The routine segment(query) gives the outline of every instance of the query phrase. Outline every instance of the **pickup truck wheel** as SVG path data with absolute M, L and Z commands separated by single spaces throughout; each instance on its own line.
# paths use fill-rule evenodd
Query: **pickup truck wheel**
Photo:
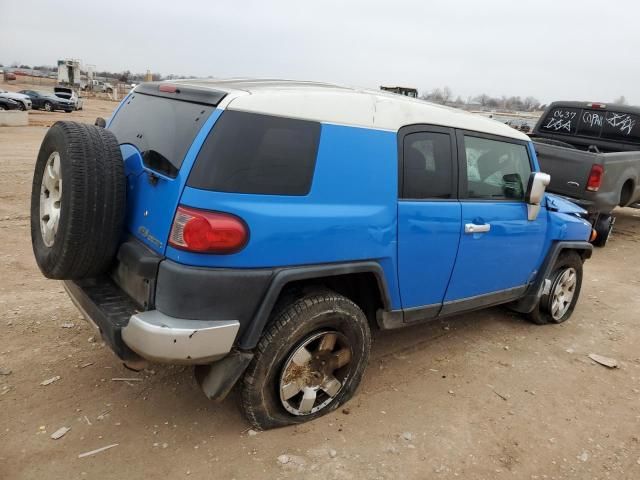
M 600 215 L 596 221 L 594 227 L 597 234 L 596 239 L 592 242 L 594 246 L 600 247 L 604 247 L 606 244 L 613 228 L 615 222 L 615 218 L 611 215 Z
M 56 279 L 79 279 L 97 276 L 107 270 L 115 254 L 124 224 L 126 185 L 124 165 L 117 140 L 110 131 L 94 126 L 72 122 L 56 122 L 48 131 L 41 145 L 34 171 L 31 196 L 31 232 L 33 251 L 39 268 L 46 277 Z
M 350 300 L 333 292 L 323 291 L 307 295 L 286 305 L 274 319 L 263 335 L 256 349 L 256 353 L 243 378 L 242 393 L 242 409 L 254 428 L 265 429 L 306 422 L 332 411 L 351 398 L 359 384 L 368 361 L 371 339 L 368 322 L 362 310 Z
M 569 319 L 572 314 L 580 294 L 583 272 L 583 263 L 581 257 L 575 252 L 571 251 L 561 254 L 548 278 L 551 283 L 549 292 L 543 295 L 536 307 L 528 316 L 533 323 L 541 325 L 551 323 L 561 323 Z

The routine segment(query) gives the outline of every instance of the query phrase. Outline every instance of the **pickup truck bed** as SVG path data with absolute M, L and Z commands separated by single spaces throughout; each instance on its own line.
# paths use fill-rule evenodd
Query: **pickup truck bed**
M 638 180 L 640 169 L 640 152 L 596 153 L 537 142 L 535 136 L 533 139 L 541 169 L 551 175 L 551 182 L 548 187 L 548 191 L 567 197 L 584 208 L 591 214 L 608 214 L 617 206 L 625 206 L 640 201 L 640 190 Z M 595 192 L 587 189 L 588 181 L 594 165 L 598 165 L 602 167 L 603 174 L 599 188 Z
M 581 102 L 553 102 L 539 119 L 531 135 L 536 151 L 541 170 L 552 177 L 547 191 L 563 196 L 586 209 L 598 235 L 593 244 L 604 247 L 614 222 L 612 211 L 617 206 L 637 206 L 640 201 L 640 107 Z

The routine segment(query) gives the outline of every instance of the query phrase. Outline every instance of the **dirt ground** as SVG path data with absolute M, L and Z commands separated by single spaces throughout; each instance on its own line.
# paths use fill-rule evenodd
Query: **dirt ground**
M 0 128 L 0 347 L 0 479 L 128 479 L 151 478 L 269 479 L 274 478 L 398 479 L 453 478 L 480 479 L 639 479 L 640 471 L 640 210 L 620 209 L 614 237 L 586 265 L 582 296 L 572 319 L 567 324 L 541 327 L 529 324 L 516 315 L 499 308 L 375 336 L 371 362 L 358 393 L 347 407 L 310 424 L 254 434 L 239 412 L 236 392 L 221 404 L 210 403 L 200 392 L 189 368 L 154 365 L 137 375 L 123 368 L 73 307 L 59 282 L 45 280 L 36 267 L 30 246 L 29 219 L 30 184 L 35 157 L 47 127 L 58 119 L 92 122 L 98 115 L 107 117 L 115 103 L 89 99 L 83 112 L 63 113 L 30 112 L 30 127 Z M 589 360 L 589 352 L 614 357 L 621 363 L 619 369 L 608 369 Z M 80 459 L 79 454 L 117 443 L 117 447 Z M 50 438 L 52 433 L 64 426 L 72 429 L 57 441 Z M 60 378 L 46 386 L 40 383 L 55 376 Z M 127 382 L 111 380 L 120 377 L 136 379 Z M 287 464 L 277 460 L 287 454 Z

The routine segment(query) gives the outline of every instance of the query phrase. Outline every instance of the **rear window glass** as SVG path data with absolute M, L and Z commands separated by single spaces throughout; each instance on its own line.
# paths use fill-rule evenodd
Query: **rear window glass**
M 640 118 L 636 115 L 624 113 L 612 112 L 607 112 L 602 129 L 602 137 L 608 139 L 614 140 L 631 141 L 636 142 L 640 141 Z
M 557 134 L 575 135 L 615 141 L 640 142 L 640 116 L 633 114 L 604 110 L 584 109 L 565 107 L 558 107 L 551 110 L 544 119 L 539 127 L 541 131 Z
M 288 195 L 305 195 L 309 192 L 313 176 L 321 128 L 318 122 L 285 118 L 227 110 L 219 119 L 204 144 L 198 156 L 189 178 L 188 185 L 195 188 L 225 192 L 259 194 Z
M 185 156 L 197 133 L 214 108 L 210 106 L 135 93 L 120 108 L 108 128 L 114 133 L 120 144 L 132 144 L 142 153 L 143 159 L 152 158 L 158 160 L 165 159 L 174 167 L 176 172 L 180 169 Z
M 575 134 L 580 117 L 580 109 L 574 108 L 567 108 L 559 107 L 551 110 L 541 124 L 540 130 L 554 133 L 567 134 Z
M 595 137 L 599 137 L 603 125 L 605 120 L 605 113 L 607 112 L 591 110 L 584 109 L 581 114 L 577 132 L 580 135 Z

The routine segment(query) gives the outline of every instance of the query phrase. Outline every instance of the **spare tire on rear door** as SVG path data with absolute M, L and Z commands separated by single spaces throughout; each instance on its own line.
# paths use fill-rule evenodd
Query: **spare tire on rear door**
M 123 161 L 117 140 L 110 131 L 91 125 L 65 121 L 58 121 L 50 128 L 41 145 L 34 172 L 31 199 L 31 232 L 33 249 L 38 266 L 46 277 L 56 279 L 77 279 L 93 277 L 106 271 L 114 257 L 123 228 L 125 213 L 126 180 Z

